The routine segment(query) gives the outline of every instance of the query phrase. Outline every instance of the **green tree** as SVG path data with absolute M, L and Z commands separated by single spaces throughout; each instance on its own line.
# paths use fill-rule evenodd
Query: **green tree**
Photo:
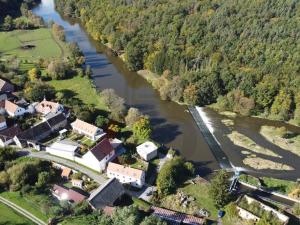
M 144 58 L 143 60 L 144 55 L 143 48 L 136 39 L 135 41 L 132 41 L 127 45 L 126 50 L 125 60 L 127 65 L 129 69 L 133 71 L 137 71 L 143 68 L 143 64 Z
M 148 216 L 150 217 L 146 217 L 140 224 L 141 225 L 166 225 L 168 224 L 164 221 L 163 221 L 160 219 L 154 216 Z
M 213 179 L 212 179 L 210 188 L 209 193 L 211 197 L 214 201 L 214 205 L 218 208 L 222 208 L 223 207 L 230 202 L 231 198 L 231 195 L 229 191 L 230 184 L 229 181 L 229 174 L 225 171 L 224 170 L 220 170 Z
M 134 136 L 139 139 L 142 140 L 146 140 L 150 138 L 152 131 L 151 125 L 150 124 L 150 120 L 148 118 L 144 117 L 138 120 L 138 121 L 133 124 L 133 128 L 132 128 Z
M 108 124 L 109 120 L 109 119 L 101 115 L 98 115 L 96 118 L 95 122 L 96 126 L 101 127 L 102 127 Z
M 30 100 L 33 101 L 40 101 L 44 99 L 45 97 L 48 99 L 54 99 L 55 97 L 55 89 L 51 86 L 47 84 L 38 82 L 39 83 L 35 83 L 25 89 L 25 97 Z
M 277 119 L 283 120 L 287 120 L 289 117 L 289 113 L 291 109 L 292 100 L 290 94 L 283 90 L 280 90 L 278 95 L 276 96 L 271 108 L 271 115 Z
M 44 171 L 38 174 L 38 179 L 35 185 L 38 188 L 45 188 L 49 183 L 51 176 L 49 172 Z
M 136 225 L 140 224 L 141 219 L 141 215 L 137 207 L 131 206 L 127 207 L 117 208 L 117 209 L 113 214 L 111 218 L 112 218 L 112 225 L 128 224 L 132 225 Z
M 157 183 L 158 193 L 163 196 L 166 195 L 171 194 L 182 181 L 187 178 L 194 174 L 194 168 L 192 164 L 190 163 L 185 162 L 182 157 L 176 156 L 175 157 L 167 161 L 162 167 L 158 175 L 157 179 Z M 180 174 L 180 176 L 177 175 Z
M 2 24 L 4 30 L 9 31 L 12 29 L 13 29 L 13 20 L 11 16 L 9 15 L 7 15 L 4 19 L 4 21 L 3 26 Z

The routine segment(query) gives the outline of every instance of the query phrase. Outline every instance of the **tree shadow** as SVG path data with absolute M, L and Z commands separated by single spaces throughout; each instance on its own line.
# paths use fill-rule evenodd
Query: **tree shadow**
M 170 143 L 171 141 L 175 140 L 177 136 L 181 134 L 180 130 L 179 132 L 179 126 L 177 125 L 169 124 L 165 124 L 158 127 L 155 127 L 151 137 L 154 141 L 164 144 Z

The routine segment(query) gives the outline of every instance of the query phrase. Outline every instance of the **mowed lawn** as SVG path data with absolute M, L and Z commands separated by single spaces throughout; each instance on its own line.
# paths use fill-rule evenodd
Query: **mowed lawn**
M 76 76 L 72 78 L 64 80 L 52 80 L 48 82 L 51 85 L 57 90 L 55 91 L 62 91 L 64 90 L 73 92 L 75 98 L 77 98 L 83 102 L 84 104 L 91 105 L 95 105 L 96 108 L 105 110 L 106 109 L 101 98 L 94 87 L 92 85 L 92 81 L 85 77 Z
M 7 206 L 1 203 L 0 204 L 0 224 L 11 225 L 33 225 L 35 224 L 28 219 L 19 214 L 15 211 Z
M 62 57 L 69 53 L 68 52 L 66 43 L 61 42 L 54 37 L 51 30 L 47 28 L 39 28 L 41 29 L 29 30 L 16 30 L 8 32 L 0 32 L 0 53 L 4 58 L 6 57 L 15 56 L 23 60 L 35 61 L 39 58 L 51 58 Z M 22 49 L 21 46 L 31 45 L 36 47 L 28 49 Z
M 45 222 L 48 221 L 48 217 L 42 212 L 41 211 L 40 207 L 31 199 L 28 197 L 21 197 L 19 194 L 19 192 L 2 192 L 0 195 L 10 201 L 21 207 L 34 215 Z M 37 199 L 40 196 L 36 196 Z M 0 215 L 2 215 L 1 212 Z M 1 217 L 0 220 L 1 221 Z M 0 223 L 1 225 L 1 222 Z

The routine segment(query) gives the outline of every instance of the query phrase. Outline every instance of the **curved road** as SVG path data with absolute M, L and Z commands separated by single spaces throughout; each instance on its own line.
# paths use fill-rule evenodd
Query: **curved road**
M 32 221 L 37 224 L 42 225 L 46 225 L 48 224 L 44 222 L 29 212 L 25 210 L 17 205 L 4 198 L 0 196 L 0 202 L 1 202 L 11 208 L 19 213 Z
M 105 183 L 107 180 L 106 176 L 91 170 L 81 165 L 71 161 L 62 158 L 47 154 L 47 153 L 43 151 L 37 152 L 32 152 L 29 150 L 24 150 L 21 152 L 30 157 L 39 158 L 49 161 L 58 163 L 69 167 L 73 169 L 81 172 L 85 174 L 94 180 L 101 185 Z

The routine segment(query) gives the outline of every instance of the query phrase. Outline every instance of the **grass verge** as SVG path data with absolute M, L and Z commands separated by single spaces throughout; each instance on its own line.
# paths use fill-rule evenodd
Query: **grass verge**
M 28 219 L 19 214 L 12 209 L 7 206 L 4 204 L 0 203 L 0 224 L 6 224 L 23 225 L 34 225 L 34 223 Z
M 34 215 L 40 219 L 46 222 L 48 221 L 48 218 L 43 212 L 42 213 L 40 208 L 33 199 L 30 199 L 30 196 L 26 196 L 22 197 L 19 193 L 20 192 L 2 192 L 0 195 L 10 201 L 21 207 Z M 38 198 L 38 196 L 31 196 L 34 198 Z

